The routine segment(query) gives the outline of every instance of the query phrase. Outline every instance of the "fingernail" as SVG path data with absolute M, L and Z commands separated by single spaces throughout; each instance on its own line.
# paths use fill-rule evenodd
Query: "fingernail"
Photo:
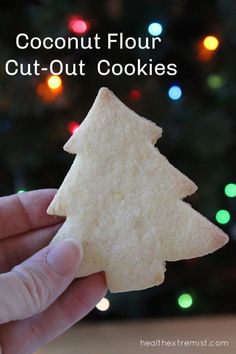
M 83 252 L 81 246 L 73 239 L 68 238 L 68 239 L 63 240 L 56 244 L 52 246 L 47 255 L 47 262 L 50 266 L 57 274 L 61 275 L 65 275 L 76 272 L 77 269 L 81 261 Z

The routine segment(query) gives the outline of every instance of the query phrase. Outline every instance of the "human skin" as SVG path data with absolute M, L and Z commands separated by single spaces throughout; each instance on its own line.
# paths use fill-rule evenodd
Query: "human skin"
M 0 198 L 0 354 L 31 354 L 36 350 L 61 334 L 91 311 L 105 294 L 107 290 L 104 274 L 102 272 L 78 279 L 74 279 L 83 256 L 83 248 L 72 239 L 62 241 L 56 245 L 48 245 L 50 241 L 63 223 L 63 219 L 46 214 L 47 208 L 54 196 L 56 191 L 51 189 L 44 189 Z

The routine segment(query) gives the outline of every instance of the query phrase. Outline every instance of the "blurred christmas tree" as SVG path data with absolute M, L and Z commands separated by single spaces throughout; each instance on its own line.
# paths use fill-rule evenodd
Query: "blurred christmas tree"
M 217 220 L 231 234 L 231 244 L 214 255 L 192 261 L 185 261 L 168 265 L 169 271 L 164 285 L 142 292 L 110 296 L 111 308 L 105 312 L 93 311 L 89 318 L 111 318 L 128 317 L 163 316 L 172 314 L 235 311 L 235 289 L 232 285 L 236 280 L 235 256 L 236 224 L 234 215 L 235 205 L 235 192 L 225 193 L 223 187 L 235 181 L 235 115 L 236 87 L 235 55 L 236 3 L 232 0 L 209 0 L 195 2 L 188 0 L 145 0 L 130 1 L 114 0 L 93 1 L 57 0 L 19 0 L 14 3 L 2 0 L 0 4 L 0 155 L 1 159 L 0 182 L 0 194 L 5 195 L 27 189 L 59 187 L 74 157 L 63 152 L 62 147 L 85 116 L 101 86 L 108 86 L 129 106 L 140 114 L 156 121 L 164 130 L 164 136 L 159 142 L 160 151 L 178 168 L 196 182 L 200 190 L 190 199 L 193 206 L 214 221 L 217 210 L 223 209 L 217 216 Z M 22 31 L 30 36 L 44 37 L 93 36 L 97 33 L 104 38 L 108 32 L 123 32 L 127 36 L 142 37 L 160 34 L 164 43 L 158 51 L 120 50 L 81 51 L 71 50 L 21 50 L 16 48 L 15 37 Z M 139 58 L 145 61 L 152 59 L 154 63 L 178 63 L 178 75 L 173 77 L 143 76 L 98 76 L 95 70 L 97 61 L 102 58 L 121 63 L 134 62 Z M 46 66 L 55 58 L 68 63 L 85 61 L 87 65 L 87 75 L 78 77 L 61 75 L 62 77 L 6 75 L 4 65 L 8 59 L 14 59 L 22 63 L 33 63 L 36 58 Z

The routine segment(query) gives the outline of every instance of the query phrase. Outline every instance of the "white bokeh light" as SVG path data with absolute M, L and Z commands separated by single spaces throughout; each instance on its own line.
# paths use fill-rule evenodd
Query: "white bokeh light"
M 98 304 L 96 306 L 97 309 L 101 311 L 105 311 L 109 309 L 110 305 L 110 303 L 108 299 L 104 297 L 105 298 L 102 298 Z

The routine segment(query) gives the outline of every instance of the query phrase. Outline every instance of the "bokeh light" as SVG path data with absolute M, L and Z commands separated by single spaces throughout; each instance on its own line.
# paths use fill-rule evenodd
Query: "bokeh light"
M 170 88 L 168 92 L 168 96 L 169 94 L 170 99 L 174 100 L 178 100 L 180 99 L 182 95 L 182 91 L 180 87 L 176 85 L 175 85 L 171 87 Z
M 70 18 L 68 23 L 68 27 L 70 31 L 80 35 L 85 34 L 89 29 L 89 23 L 82 18 L 83 17 L 78 16 L 74 16 Z
M 79 123 L 75 121 L 72 121 L 68 123 L 67 128 L 70 133 L 73 134 L 76 132 L 80 125 Z
M 18 191 L 17 189 L 17 194 L 18 194 L 22 193 L 26 191 L 25 189 L 19 189 Z
M 204 46 L 207 50 L 212 51 L 216 50 L 218 48 L 219 44 L 219 40 L 214 36 L 208 36 L 204 38 L 203 43 Z
M 214 74 L 212 74 L 207 77 L 207 82 L 208 86 L 212 89 L 221 89 L 219 88 L 223 87 L 224 83 L 224 78 L 222 76 Z
M 142 98 L 142 94 L 140 90 L 134 89 L 130 91 L 129 94 L 129 99 L 133 101 L 138 101 Z
M 220 224 L 227 224 L 230 220 L 230 213 L 226 210 L 222 209 L 218 211 L 217 210 L 216 217 L 216 221 Z
M 188 293 L 184 293 L 179 296 L 177 302 L 178 300 L 178 304 L 180 308 L 185 309 L 189 308 L 191 307 L 193 303 L 193 299 L 191 295 Z
M 155 22 L 151 23 L 148 27 L 148 31 L 150 35 L 154 36 L 158 36 L 162 33 L 163 29 L 161 24 L 157 22 Z
M 102 298 L 98 304 L 96 306 L 97 309 L 101 311 L 107 311 L 109 309 L 110 305 L 110 303 L 108 299 L 104 297 L 105 298 Z
M 51 103 L 62 93 L 63 89 L 62 81 L 60 77 L 56 75 L 50 75 L 45 82 L 43 82 L 39 83 L 36 89 L 37 94 L 43 101 L 47 103 Z
M 51 90 L 55 90 L 59 89 L 62 85 L 62 81 L 60 77 L 56 75 L 52 75 L 48 78 L 47 82 L 48 86 Z
M 226 185 L 224 191 L 226 196 L 231 198 L 236 197 L 236 184 L 234 183 L 230 183 Z
M 210 61 L 214 56 L 215 52 L 213 51 L 211 51 L 207 50 L 203 44 L 203 41 L 199 41 L 197 44 L 197 56 L 200 61 L 205 62 Z
M 38 96 L 46 103 L 50 103 L 54 101 L 58 96 L 61 92 L 62 91 L 62 87 L 56 90 L 51 90 L 48 85 L 48 83 L 41 83 L 37 86 L 36 91 Z

